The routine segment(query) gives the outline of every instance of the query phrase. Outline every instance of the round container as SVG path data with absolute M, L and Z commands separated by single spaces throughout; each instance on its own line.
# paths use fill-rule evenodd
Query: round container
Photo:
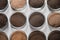
M 48 36 L 48 40 L 60 40 L 60 31 L 56 30 L 55 30 L 51 32 L 50 32 Z
M 31 28 L 38 30 L 43 28 L 43 25 L 45 21 L 45 18 L 43 14 L 39 12 L 34 12 L 30 15 L 29 19 L 29 23 Z
M 59 11 L 60 9 L 60 5 L 59 7 L 60 1 L 60 0 L 47 0 L 47 4 L 49 9 L 52 11 Z
M 8 26 L 8 19 L 6 15 L 2 13 L 0 13 L 0 31 L 1 31 L 5 30 Z
M 29 0 L 29 5 L 31 10 L 40 10 L 44 8 L 45 4 L 45 0 Z
M 7 35 L 3 32 L 0 32 L 0 40 L 8 40 L 8 39 Z
M 20 12 L 15 12 L 11 17 L 10 19 L 11 27 L 16 29 L 20 29 L 25 27 L 26 23 L 26 18 L 24 14 Z M 13 18 L 14 18 L 14 19 L 13 20 Z M 20 19 L 19 20 L 19 18 L 20 18 Z M 22 22 L 22 20 L 23 20 L 23 21 Z
M 24 31 L 17 31 L 13 32 L 11 36 L 10 35 L 10 40 L 27 40 L 27 37 Z
M 25 0 L 26 1 L 22 0 L 10 0 L 10 4 L 12 9 L 18 11 L 18 10 L 22 10 L 26 8 L 27 4 L 27 1 Z M 19 4 L 19 1 L 21 1 L 20 4 L 21 6 L 18 6 Z M 23 3 L 24 1 L 24 5 Z M 16 7 L 17 5 L 18 7 Z M 13 2 L 13 3 L 12 4 L 12 2 Z
M 34 31 L 30 33 L 28 40 L 46 40 L 46 37 L 44 33 L 40 31 Z
M 8 8 L 8 0 L 0 0 L 0 5 L 1 7 L 0 12 L 3 12 Z M 4 4 L 5 2 L 6 4 Z M 1 4 L 2 4 L 2 5 L 1 6 Z M 7 3 L 6 3 L 6 2 L 7 2 Z
M 51 12 L 53 13 L 49 14 L 48 18 L 47 21 L 48 19 L 49 28 L 52 30 L 60 30 L 60 26 L 59 21 L 60 23 L 59 19 L 60 13 L 58 12 Z

